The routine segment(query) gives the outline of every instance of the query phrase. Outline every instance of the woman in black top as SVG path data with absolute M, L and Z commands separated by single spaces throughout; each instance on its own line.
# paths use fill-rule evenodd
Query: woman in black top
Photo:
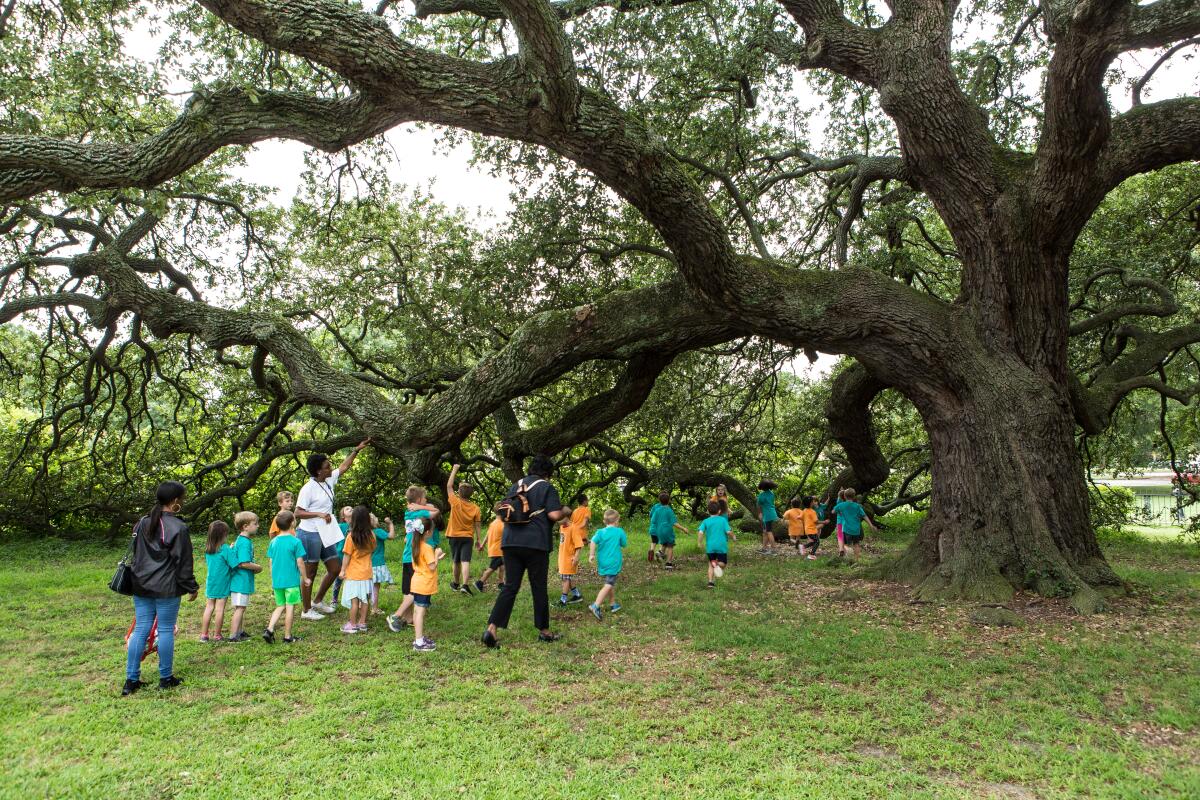
M 193 572 L 193 551 L 186 524 L 176 515 L 180 509 L 186 488 L 178 482 L 168 481 L 159 485 L 156 494 L 156 505 L 135 525 L 133 555 L 130 565 L 132 576 L 135 625 L 127 646 L 127 675 L 122 694 L 129 695 L 141 688 L 140 667 L 151 628 L 157 618 L 160 689 L 172 688 L 183 682 L 173 674 L 175 627 L 182 595 L 187 594 L 192 602 L 196 599 L 199 587 Z

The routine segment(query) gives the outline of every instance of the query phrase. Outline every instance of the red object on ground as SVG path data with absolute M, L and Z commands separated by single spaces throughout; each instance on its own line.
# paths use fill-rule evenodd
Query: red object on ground
M 157 618 L 154 619 L 147 640 L 146 646 L 141 658 L 143 661 L 151 654 L 157 652 Z M 125 643 L 127 648 L 136 624 L 136 618 L 131 624 L 125 636 Z

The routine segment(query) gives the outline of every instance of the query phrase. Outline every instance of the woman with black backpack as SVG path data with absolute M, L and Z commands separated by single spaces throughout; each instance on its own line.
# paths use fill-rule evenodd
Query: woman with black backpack
M 131 695 L 144 685 L 140 679 L 141 663 L 151 630 L 157 620 L 160 689 L 172 688 L 183 682 L 173 672 L 175 629 L 181 597 L 186 594 L 191 602 L 196 599 L 199 587 L 193 573 L 193 551 L 186 524 L 178 517 L 186 487 L 176 481 L 166 481 L 157 486 L 155 506 L 135 525 L 129 566 L 135 616 L 135 623 L 127 645 L 127 674 L 121 695 Z
M 498 647 L 497 628 L 507 628 L 516 596 L 520 589 L 524 575 L 528 573 L 534 608 L 534 623 L 539 632 L 539 641 L 554 642 L 560 637 L 549 630 L 549 602 L 547 592 L 549 557 L 552 546 L 552 524 L 571 514 L 571 508 L 562 506 L 557 490 L 548 482 L 555 465 L 548 456 L 538 455 L 532 459 L 529 469 L 530 474 L 512 486 L 496 512 L 505 522 L 501 540 L 505 577 L 481 640 L 489 649 Z

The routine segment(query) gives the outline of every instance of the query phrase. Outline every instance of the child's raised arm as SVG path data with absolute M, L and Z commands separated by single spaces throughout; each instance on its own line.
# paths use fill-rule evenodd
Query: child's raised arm
M 461 465 L 459 464 L 453 464 L 446 486 L 447 499 L 454 494 L 454 482 Z
M 385 517 L 384 521 L 388 535 L 388 539 L 395 538 L 395 529 L 393 521 L 390 517 Z

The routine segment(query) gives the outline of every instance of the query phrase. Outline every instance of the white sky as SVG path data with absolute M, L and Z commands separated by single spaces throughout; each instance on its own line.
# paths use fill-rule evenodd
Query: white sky
M 438 133 L 431 128 L 405 124 L 384 135 L 399 157 L 389 165 L 389 174 L 395 185 L 417 187 L 448 206 L 464 208 L 481 225 L 492 226 L 512 211 L 513 206 L 510 196 L 513 186 L 507 179 L 470 164 L 471 152 L 469 144 L 449 148 L 437 145 Z M 304 166 L 305 145 L 290 141 L 267 141 L 255 145 L 247 158 L 247 165 L 235 171 L 238 177 L 257 184 L 274 187 L 276 203 L 287 205 L 297 192 Z M 1143 93 L 1143 102 L 1149 102 L 1187 94 L 1197 94 L 1200 89 L 1200 59 L 1194 57 L 1200 50 L 1195 48 L 1178 54 L 1160 68 Z M 144 29 L 126 38 L 126 51 L 138 58 L 150 62 L 156 61 L 161 40 Z M 816 364 L 810 365 L 805 357 L 793 361 L 791 372 L 816 376 L 826 373 L 837 363 L 838 357 L 821 354 Z M 1152 64 L 1159 53 L 1150 51 L 1124 54 L 1117 64 L 1139 74 Z M 1129 92 L 1122 92 L 1113 97 L 1116 112 L 1129 108 Z M 811 131 L 814 147 L 819 147 L 819 131 Z M 816 104 L 813 96 L 797 100 Z M 187 92 L 187 84 L 172 88 Z

